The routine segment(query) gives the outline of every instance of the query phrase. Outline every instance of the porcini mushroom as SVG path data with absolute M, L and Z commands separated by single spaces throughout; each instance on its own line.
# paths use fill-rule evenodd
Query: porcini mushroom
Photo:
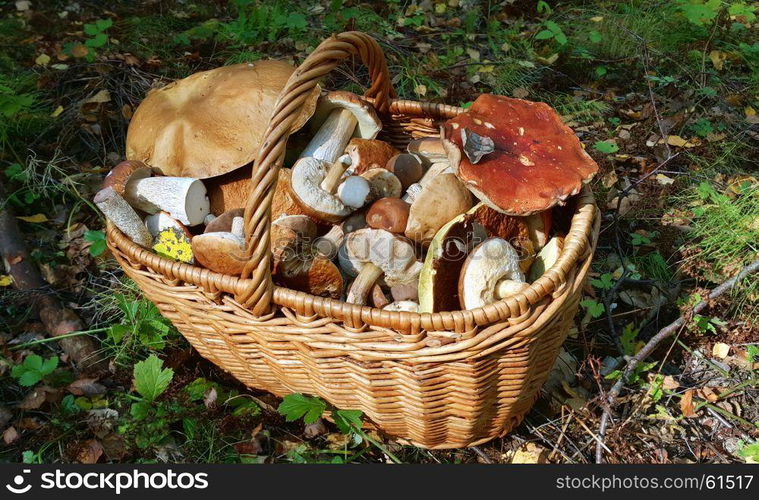
M 420 181 L 424 173 L 422 163 L 416 155 L 403 153 L 391 157 L 387 162 L 385 168 L 394 173 L 401 183 L 403 192 L 411 185 Z
M 563 249 L 564 243 L 564 237 L 560 236 L 556 236 L 549 241 L 537 255 L 534 262 L 529 270 L 528 279 L 532 283 L 539 278 L 557 262 Z
M 186 177 L 165 177 L 161 176 L 132 180 L 126 184 L 123 197 L 132 206 L 150 214 L 165 211 L 185 225 L 193 226 L 202 223 L 209 212 L 210 207 L 205 186 L 200 180 Z
M 345 149 L 345 153 L 349 155 L 350 159 L 350 169 L 351 173 L 359 175 L 370 169 L 377 168 L 386 168 L 388 161 L 399 153 L 396 149 L 386 142 L 374 139 L 370 139 L 352 138 Z
M 421 183 L 418 192 L 411 199 L 411 205 L 405 235 L 420 244 L 427 245 L 432 239 L 440 228 L 455 217 L 469 210 L 472 206 L 472 201 L 470 193 L 457 178 L 454 174 L 442 174 L 431 178 L 428 182 Z
M 422 265 L 416 259 L 415 250 L 412 244 L 401 236 L 379 229 L 364 228 L 347 235 L 338 255 L 341 267 L 349 276 L 356 276 L 348 292 L 346 302 L 365 305 L 367 298 L 375 283 L 382 277 L 387 285 L 391 286 L 416 280 Z
M 290 185 L 292 198 L 298 205 L 302 213 L 319 221 L 330 222 L 336 222 L 344 218 L 356 208 L 345 204 L 339 196 L 322 188 L 322 183 L 326 176 L 330 164 L 315 158 L 305 157 L 298 160 L 292 169 L 292 174 L 290 178 Z M 351 199 L 355 195 L 349 191 L 353 186 L 348 186 L 347 190 L 341 193 L 343 198 Z
M 519 267 L 519 257 L 516 251 L 509 242 L 500 238 L 491 238 L 475 247 L 464 262 L 459 279 L 458 288 L 460 305 L 462 309 L 472 309 L 490 304 L 519 292 L 525 287 L 524 276 Z
M 440 137 L 429 137 L 420 139 L 412 140 L 407 147 L 407 151 L 412 154 L 417 156 L 422 162 L 423 166 L 428 167 L 435 163 L 448 162 L 447 154 Z
M 461 214 L 442 226 L 435 235 L 430 244 L 419 277 L 417 294 L 419 303 L 419 311 L 428 313 L 455 310 L 459 309 L 458 283 L 461 270 L 467 256 L 472 249 L 488 237 L 484 227 L 467 214 Z M 393 294 L 394 300 L 400 300 L 400 296 Z
M 134 242 L 139 245 L 147 248 L 151 247 L 153 238 L 140 217 L 128 202 L 111 187 L 107 187 L 97 192 L 93 201 L 108 219 L 121 231 Z
M 128 160 L 121 162 L 114 167 L 105 177 L 102 184 L 101 189 L 112 187 L 119 195 L 123 196 L 126 190 L 126 186 L 130 181 L 142 179 L 152 176 L 152 170 L 145 163 L 138 161 L 132 161 Z
M 228 232 L 213 232 L 197 235 L 192 238 L 192 250 L 195 260 L 204 267 L 219 273 L 233 275 L 240 275 L 247 260 L 244 239 L 238 235 Z
M 367 201 L 373 201 L 382 198 L 390 197 L 391 198 L 399 198 L 402 192 L 402 186 L 400 180 L 391 172 L 383 168 L 375 168 L 367 170 L 359 176 L 364 179 L 369 183 L 370 191 Z
M 468 110 L 444 123 L 442 134 L 449 161 L 460 179 L 478 198 L 497 211 L 513 215 L 529 215 L 566 202 L 567 198 L 578 193 L 584 183 L 588 182 L 598 170 L 596 163 L 585 151 L 572 130 L 564 124 L 558 114 L 546 104 L 487 94 L 481 94 Z
M 236 209 L 228 210 L 217 217 L 207 224 L 204 230 L 205 233 L 216 232 L 232 232 L 232 226 L 234 219 L 243 217 L 244 211 L 241 207 Z
M 273 257 L 272 274 L 273 280 L 280 285 L 319 296 L 324 296 L 339 299 L 342 294 L 343 286 L 343 279 L 339 270 L 331 260 L 317 254 L 312 245 L 312 239 L 316 232 L 316 226 L 308 217 L 300 215 L 283 216 L 272 223 L 271 234 L 271 245 Z
M 404 201 L 398 198 L 381 198 L 372 204 L 366 212 L 366 222 L 369 227 L 376 229 L 383 229 L 392 233 L 403 234 L 406 228 L 409 216 L 410 209 L 410 205 Z
M 314 158 L 331 163 L 341 156 L 350 140 L 353 136 L 365 139 L 373 139 L 381 129 L 381 123 L 372 106 L 355 94 L 344 91 L 333 91 L 319 98 L 312 122 L 319 127 L 309 143 L 301 153 L 301 158 L 308 157 Z
M 157 235 L 162 231 L 170 228 L 178 230 L 183 233 L 185 233 L 190 239 L 191 235 L 190 232 L 186 226 L 164 211 L 149 215 L 145 219 L 145 225 L 150 233 L 155 237 Z
M 276 101 L 294 69 L 284 61 L 260 61 L 227 66 L 197 73 L 150 92 L 136 110 L 130 122 L 126 144 L 127 159 L 141 161 L 161 171 L 164 175 L 204 179 L 224 174 L 254 161 Z M 292 128 L 292 132 L 302 127 L 313 114 L 320 89 L 315 88 L 306 101 Z

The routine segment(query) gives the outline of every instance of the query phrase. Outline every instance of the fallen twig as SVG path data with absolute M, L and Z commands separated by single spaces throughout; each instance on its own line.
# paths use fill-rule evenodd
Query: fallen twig
M 628 378 L 633 372 L 636 366 L 650 355 L 662 341 L 670 337 L 690 320 L 694 314 L 698 313 L 707 307 L 709 301 L 715 299 L 731 289 L 745 277 L 759 269 L 759 259 L 743 268 L 737 275 L 721 284 L 710 292 L 706 300 L 699 301 L 694 307 L 674 321 L 660 330 L 657 334 L 653 336 L 637 354 L 628 361 L 624 371 L 620 377 L 610 390 L 607 397 L 607 405 L 602 415 L 598 433 L 599 439 L 596 448 L 596 463 L 603 463 L 603 441 L 613 405 Z
M 54 337 L 59 337 L 58 342 L 65 353 L 82 369 L 98 369 L 103 362 L 97 354 L 97 348 L 92 338 L 83 335 L 73 336 L 69 334 L 87 329 L 80 318 L 71 310 L 65 307 L 46 290 L 48 286 L 27 251 L 14 216 L 6 202 L 4 186 L 0 182 L 0 252 L 7 271 L 11 275 L 15 287 L 21 290 L 30 291 L 31 299 L 46 330 Z

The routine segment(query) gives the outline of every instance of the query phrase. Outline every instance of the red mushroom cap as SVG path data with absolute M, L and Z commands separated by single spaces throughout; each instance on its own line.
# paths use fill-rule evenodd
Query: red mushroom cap
M 529 215 L 565 202 L 568 197 L 577 194 L 584 183 L 589 181 L 598 170 L 597 164 L 585 151 L 572 130 L 564 124 L 558 114 L 547 104 L 483 93 L 468 110 L 444 124 L 442 135 L 449 159 L 460 180 L 479 198 L 494 209 L 510 215 Z M 472 134 L 493 140 L 494 149 L 484 154 L 473 164 L 463 147 L 463 135 L 468 134 L 476 142 L 477 137 Z

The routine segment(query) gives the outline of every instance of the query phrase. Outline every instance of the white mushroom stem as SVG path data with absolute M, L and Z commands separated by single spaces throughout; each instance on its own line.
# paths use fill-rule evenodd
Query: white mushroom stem
M 345 232 L 342 225 L 335 225 L 324 235 L 317 239 L 314 246 L 319 253 L 331 259 L 336 255 L 338 249 L 342 244 L 345 237 Z
M 203 223 L 210 210 L 210 205 L 205 186 L 200 180 L 186 177 L 164 177 L 160 176 L 134 180 L 128 183 L 124 193 L 124 199 L 132 206 L 150 214 L 165 211 L 185 225 L 192 226 Z
M 383 270 L 378 266 L 370 262 L 364 264 L 347 293 L 346 302 L 361 305 L 365 305 L 367 301 L 368 296 L 377 280 L 383 275 Z
M 98 192 L 94 198 L 94 202 L 107 218 L 120 230 L 133 241 L 139 245 L 148 248 L 152 246 L 152 236 L 141 219 L 132 207 L 127 202 L 124 198 L 117 193 L 110 186 Z
M 346 154 L 341 156 L 333 162 L 320 186 L 324 190 L 330 193 L 335 193 L 336 189 L 343 179 L 346 169 L 353 163 L 349 155 Z
M 343 108 L 331 111 L 327 118 L 313 137 L 301 154 L 301 158 L 306 157 L 311 157 L 329 162 L 333 162 L 338 159 L 343 152 L 354 132 L 358 122 L 352 111 Z

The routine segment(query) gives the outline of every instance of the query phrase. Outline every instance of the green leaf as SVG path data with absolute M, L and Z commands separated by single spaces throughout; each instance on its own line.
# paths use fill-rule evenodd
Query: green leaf
M 96 25 L 98 30 L 102 32 L 103 31 L 107 30 L 109 28 L 113 25 L 113 21 L 109 18 L 105 19 L 100 19 L 95 22 Z
M 173 377 L 173 370 L 169 368 L 162 369 L 163 361 L 153 354 L 142 362 L 135 364 L 133 372 L 135 389 L 147 401 L 152 402 L 166 390 Z
M 589 40 L 593 43 L 598 43 L 602 41 L 602 37 L 600 33 L 599 32 L 594 30 L 589 33 Z
M 101 30 L 95 25 L 97 24 L 84 24 L 83 29 L 84 33 L 88 35 L 93 36 L 97 35 Z
M 108 42 L 108 38 L 106 34 L 102 33 L 98 33 L 93 38 L 86 41 L 85 44 L 87 47 L 98 48 L 104 46 Z
M 613 153 L 619 151 L 619 147 L 615 143 L 606 141 L 598 141 L 594 144 L 594 148 L 600 152 L 608 154 Z
M 604 66 L 599 66 L 595 68 L 595 72 L 596 76 L 600 78 L 607 74 L 607 68 Z
M 624 328 L 620 336 L 620 342 L 623 351 L 625 355 L 631 356 L 635 355 L 636 351 L 637 337 L 640 329 L 636 329 L 632 323 L 628 323 Z
M 539 32 L 535 37 L 535 39 L 540 40 L 544 40 L 553 38 L 556 35 L 551 31 L 546 29 Z
M 591 285 L 599 289 L 603 290 L 607 290 L 612 288 L 614 284 L 612 276 L 610 273 L 603 273 L 598 279 L 594 279 L 590 281 Z
M 151 405 L 150 402 L 144 401 L 138 402 L 132 404 L 130 408 L 130 415 L 136 420 L 143 420 L 148 416 Z
M 38 383 L 42 378 L 40 372 L 32 370 L 24 371 L 18 378 L 18 383 L 23 386 L 30 387 Z
M 286 26 L 291 29 L 301 30 L 307 27 L 307 21 L 305 15 L 298 13 L 294 12 L 290 13 L 286 20 Z
M 754 441 L 753 443 L 745 444 L 738 452 L 740 456 L 747 458 L 751 458 L 753 462 L 759 462 L 759 441 Z
M 580 302 L 580 304 L 594 319 L 600 317 L 604 313 L 605 309 L 604 305 L 595 301 L 591 299 L 586 299 Z
M 297 420 L 302 417 L 304 422 L 308 424 L 314 423 L 323 414 L 327 407 L 326 403 L 319 398 L 306 396 L 298 393 L 294 393 L 284 397 L 282 402 L 278 408 L 278 412 L 284 416 L 287 422 L 291 422 Z
M 335 424 L 340 432 L 344 434 L 347 434 L 361 428 L 362 424 L 361 417 L 362 419 L 363 412 L 359 410 L 341 410 L 339 409 L 332 412 L 332 416 Z

